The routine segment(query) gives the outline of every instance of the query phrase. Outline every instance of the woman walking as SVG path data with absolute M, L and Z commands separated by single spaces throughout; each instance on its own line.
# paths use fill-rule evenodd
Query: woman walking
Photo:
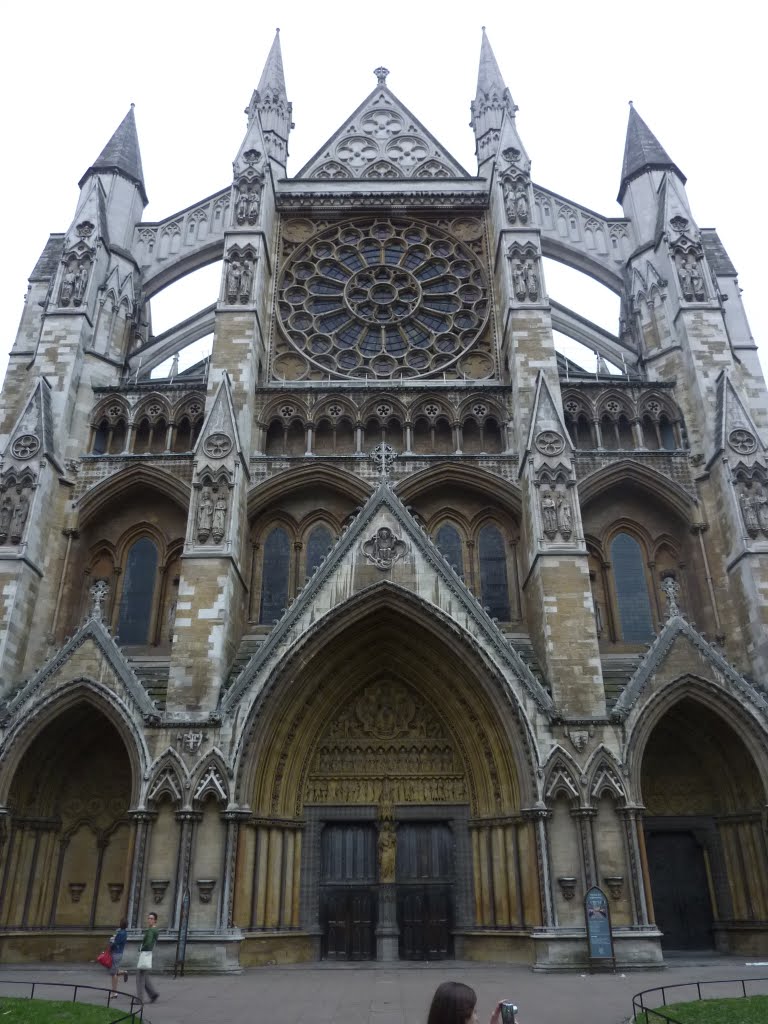
M 120 922 L 118 928 L 112 937 L 109 944 L 109 948 L 112 958 L 112 965 L 109 971 L 111 978 L 111 987 L 113 993 L 117 993 L 118 987 L 119 973 L 123 973 L 125 983 L 128 979 L 127 971 L 121 971 L 121 962 L 123 958 L 127 937 L 127 933 L 128 921 L 124 917 Z

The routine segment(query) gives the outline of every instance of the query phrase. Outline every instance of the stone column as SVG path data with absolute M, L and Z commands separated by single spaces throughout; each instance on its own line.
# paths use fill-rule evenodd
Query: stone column
M 131 928 L 139 927 L 141 911 L 140 905 L 143 893 L 146 862 L 146 855 L 152 822 L 157 815 L 153 812 L 142 810 L 128 812 L 133 821 L 133 850 L 127 912 L 127 917 Z
M 549 842 L 547 824 L 552 812 L 546 808 L 534 807 L 522 810 L 523 819 L 534 822 L 535 829 L 542 922 L 544 927 L 551 928 L 556 926 L 550 864 Z
M 397 923 L 396 892 L 396 852 L 397 842 L 395 825 L 389 817 L 379 822 L 378 841 L 378 864 L 379 872 L 377 925 L 376 930 L 377 960 L 389 962 L 398 960 L 399 929 Z
M 172 920 L 167 922 L 167 927 L 171 929 L 178 928 L 181 916 L 182 903 L 185 890 L 189 885 L 195 824 L 201 820 L 202 812 L 194 810 L 183 810 L 176 813 L 176 818 L 180 825 L 178 868 Z
M 241 810 L 228 810 L 223 812 L 221 816 L 226 825 L 226 833 L 222 876 L 223 880 L 219 914 L 219 928 L 228 929 L 233 927 L 233 910 L 235 887 L 236 857 L 238 848 L 240 827 L 241 822 L 249 820 L 250 812 Z

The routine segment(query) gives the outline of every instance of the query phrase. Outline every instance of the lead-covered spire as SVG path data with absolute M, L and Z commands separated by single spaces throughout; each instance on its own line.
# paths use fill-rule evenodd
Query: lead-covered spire
M 503 78 L 486 32 L 483 25 L 476 96 L 471 105 L 471 125 L 476 139 L 476 152 L 479 166 L 499 151 L 503 127 L 506 127 L 505 148 L 510 146 L 524 153 L 514 125 L 517 108 Z
M 258 113 L 268 155 L 275 160 L 284 168 L 288 154 L 287 145 L 289 132 L 292 127 L 292 105 L 287 98 L 279 32 L 278 27 L 257 88 L 254 92 L 247 112 L 249 116 L 249 124 L 254 114 Z
M 79 183 L 80 189 L 92 173 L 118 173 L 138 186 L 144 205 L 148 202 L 145 188 L 139 144 L 134 113 L 134 103 L 129 110 L 95 162 L 86 171 Z
M 637 112 L 630 100 L 630 107 L 618 202 L 622 202 L 625 191 L 629 182 L 641 174 L 654 170 L 672 170 L 685 185 L 686 177 L 673 162 L 651 130 Z

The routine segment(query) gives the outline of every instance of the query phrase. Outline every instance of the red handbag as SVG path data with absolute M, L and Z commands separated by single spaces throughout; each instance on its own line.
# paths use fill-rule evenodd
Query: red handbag
M 112 967 L 113 960 L 111 952 L 108 950 L 104 950 L 96 958 L 97 962 L 103 966 L 108 969 Z

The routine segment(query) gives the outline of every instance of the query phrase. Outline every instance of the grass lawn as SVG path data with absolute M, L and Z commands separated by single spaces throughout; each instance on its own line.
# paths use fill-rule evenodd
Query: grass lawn
M 126 1011 L 118 1007 L 110 1008 L 79 1003 L 41 999 L 32 1000 L 19 998 L 9 998 L 1 997 L 0 1002 L 0 1024 L 108 1024 L 123 1017 Z
M 736 1024 L 768 1024 L 768 996 L 760 995 L 745 998 L 709 999 L 693 1002 L 670 1004 L 665 1007 L 658 1007 L 659 1011 L 665 1013 L 684 1024 Z M 638 1024 L 662 1024 L 662 1019 L 651 1013 L 648 1017 L 644 1014 L 637 1017 Z M 0 1015 L 0 1024 L 3 1019 Z

